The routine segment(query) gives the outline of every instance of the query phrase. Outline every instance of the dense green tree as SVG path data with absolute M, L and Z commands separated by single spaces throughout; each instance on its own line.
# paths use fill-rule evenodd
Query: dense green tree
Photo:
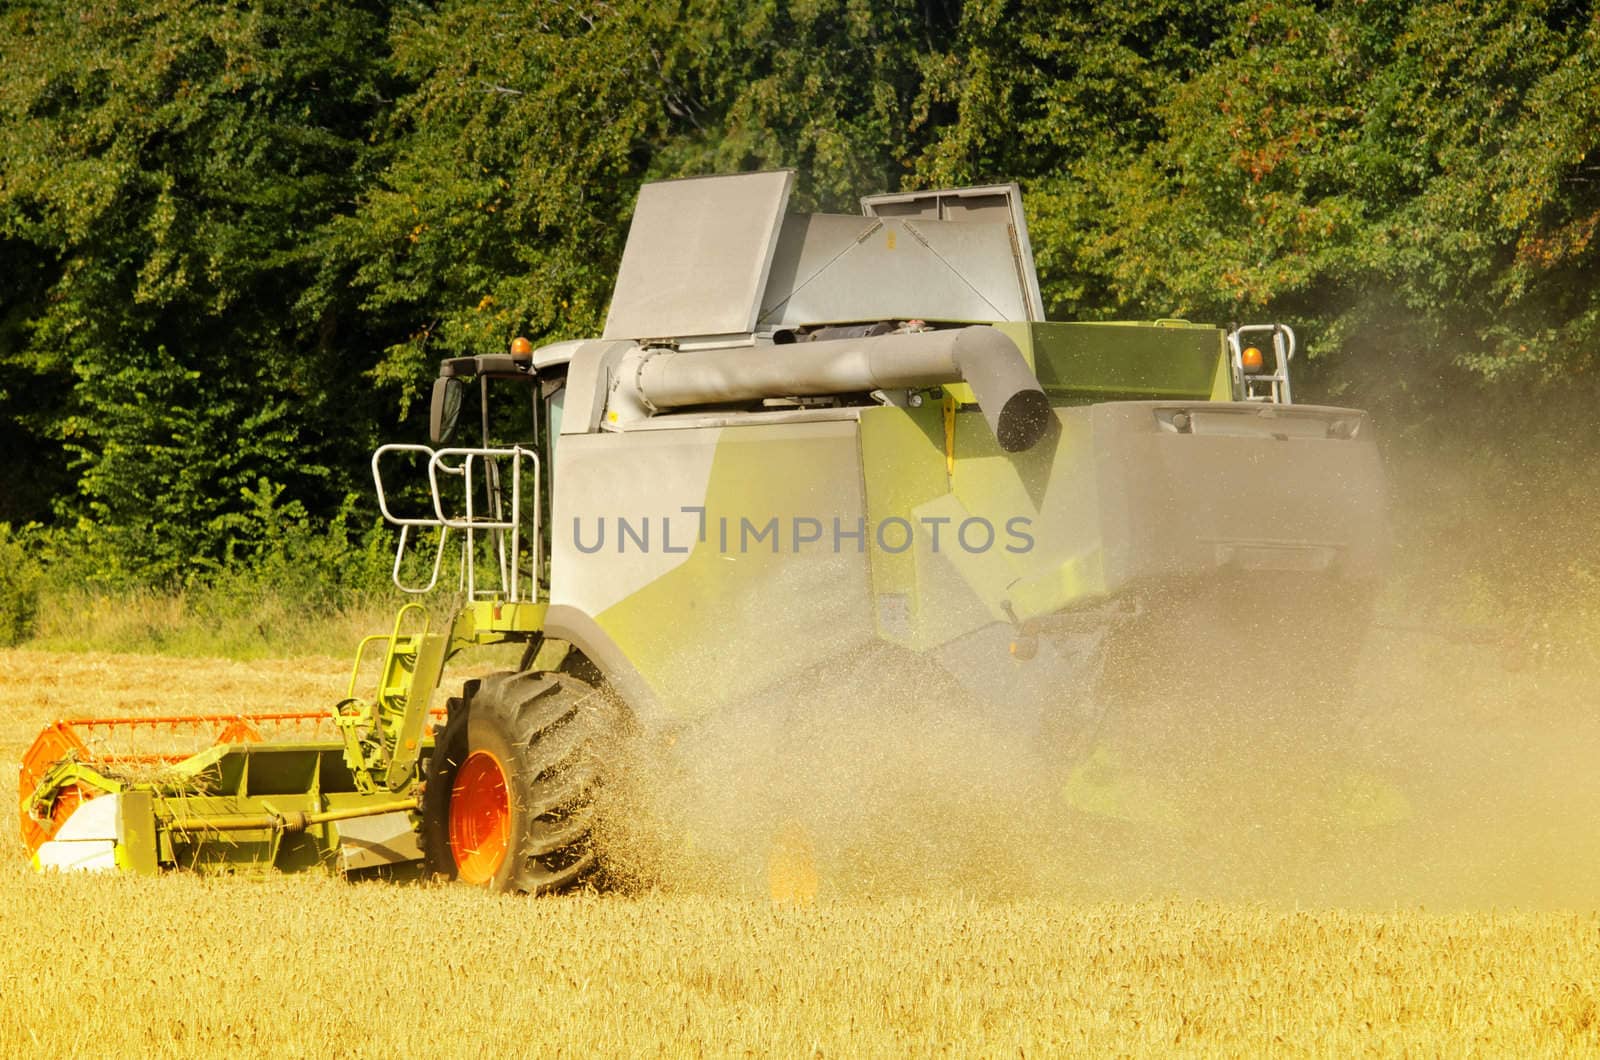
M 596 7 L 470 2 L 407 14 L 394 25 L 393 63 L 417 88 L 399 100 L 385 130 L 394 159 L 362 192 L 359 210 L 332 223 L 320 242 L 328 268 L 319 292 L 330 299 L 346 283 L 363 292 L 362 309 L 389 332 L 380 377 L 413 395 L 438 357 L 502 349 L 518 332 L 540 337 L 594 333 L 603 317 L 610 273 L 624 234 L 621 227 L 651 145 L 668 136 L 675 88 L 672 57 L 663 53 L 675 6 L 662 3 L 626 3 Z
M 701 72 L 696 79 L 705 111 L 658 153 L 650 174 L 672 176 L 769 168 L 792 168 L 797 171 L 796 206 L 855 211 L 860 194 L 896 189 L 912 175 L 925 144 L 956 116 L 956 106 L 936 90 L 946 76 L 962 17 L 961 3 L 899 0 L 815 0 L 805 3 L 723 1 L 697 6 L 702 18 L 688 41 Z M 713 54 L 699 50 L 707 40 L 721 42 Z
M 329 288 L 350 281 L 364 293 L 363 307 L 390 330 L 380 377 L 414 394 L 439 356 L 501 349 L 516 333 L 546 339 L 599 332 L 637 187 L 645 179 L 788 166 L 799 170 L 797 202 L 853 208 L 854 195 L 897 185 L 935 125 L 922 89 L 958 14 L 938 4 L 833 0 L 804 4 L 723 0 L 691 5 L 655 0 L 560 8 L 498 0 L 460 0 L 397 20 L 393 41 L 395 67 L 418 88 L 398 103 L 387 134 L 394 158 L 363 194 L 360 211 L 333 224 L 326 238 L 326 260 L 354 263 L 350 275 L 329 272 Z
M 1371 371 L 1391 380 L 1397 362 L 1420 380 L 1447 377 L 1461 367 L 1488 378 L 1564 379 L 1592 368 L 1597 340 L 1594 230 L 1600 207 L 1600 29 L 1587 6 L 1508 0 L 1504 3 L 1404 5 L 1273 3 L 1231 9 L 1224 32 L 1205 56 L 1188 55 L 1147 98 L 1159 127 L 1147 141 L 1130 143 L 1109 131 L 1074 149 L 1037 201 L 1047 285 L 1059 305 L 1098 315 L 1191 315 L 1214 320 L 1277 317 L 1309 322 L 1312 352 L 1333 355 L 1347 380 Z
M 1017 179 L 1024 185 L 1045 300 L 1053 316 L 1290 320 L 1307 340 L 1311 392 L 1442 422 L 1457 407 L 1571 427 L 1593 406 L 1600 332 L 1600 20 L 1585 0 L 1049 0 L 614 0 L 600 5 L 451 0 L 434 3 L 145 0 L 135 5 L 16 0 L 0 11 L 0 383 L 0 521 L 43 519 L 78 528 L 106 566 L 146 579 L 182 576 L 262 545 L 283 524 L 314 532 L 366 491 L 365 450 L 396 431 L 441 356 L 498 350 L 517 333 L 542 341 L 599 331 L 637 188 L 646 179 L 786 166 L 798 170 L 797 206 L 851 211 L 860 192 Z
M 3 335 L 7 398 L 44 393 L 51 422 L 15 421 L 46 457 L 56 445 L 73 455 L 78 489 L 57 499 L 60 515 L 77 518 L 109 566 L 124 563 L 146 577 L 169 577 L 219 556 L 252 504 L 244 492 L 264 479 L 286 484 L 315 511 L 336 509 L 352 482 L 344 472 L 376 427 L 361 374 L 372 362 L 351 309 L 330 291 L 307 297 L 322 268 L 311 237 L 328 218 L 351 204 L 369 162 L 365 135 L 380 98 L 386 27 L 382 12 L 342 3 L 195 3 L 161 0 L 135 5 L 78 5 L 43 1 L 10 7 L 3 23 L 7 74 L 0 81 L 0 234 L 12 251 L 7 266 L 24 274 L 8 297 Z
M 30 323 L 45 302 L 55 262 L 49 249 L 23 240 L 0 240 L 0 353 L 0 453 L 7 457 L 0 461 L 0 523 L 23 523 L 50 518 L 55 498 L 73 493 L 75 483 L 59 429 L 70 399 L 72 378 L 64 359 L 35 351 L 29 343 Z

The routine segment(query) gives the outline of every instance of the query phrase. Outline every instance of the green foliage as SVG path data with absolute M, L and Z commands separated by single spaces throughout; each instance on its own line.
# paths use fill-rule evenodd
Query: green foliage
M 797 170 L 797 206 L 854 211 L 863 191 L 894 189 L 906 178 L 929 137 L 953 116 L 953 107 L 935 90 L 949 64 L 949 47 L 961 21 L 961 5 L 954 3 L 906 3 L 893 0 L 814 0 L 808 3 L 724 2 L 703 5 L 677 49 L 684 58 L 674 79 L 695 90 L 673 140 L 661 146 L 648 170 L 655 177 L 789 167 Z
M 356 480 L 359 452 L 376 433 L 375 405 L 358 380 L 371 363 L 357 332 L 343 334 L 350 298 L 304 298 L 323 266 L 309 237 L 352 199 L 368 164 L 367 119 L 378 98 L 385 26 L 381 14 L 342 4 L 207 4 L 160 1 L 123 8 L 44 2 L 12 6 L 3 18 L 7 75 L 0 79 L 0 240 L 32 250 L 38 269 L 8 301 L 0 369 L 53 404 L 22 427 L 41 451 L 71 454 L 77 488 L 53 504 L 59 522 L 85 521 L 91 545 L 114 564 L 154 580 L 178 579 L 227 549 L 229 518 L 240 510 L 241 488 L 266 474 L 287 482 L 305 503 L 323 511 L 337 506 Z
M 260 658 L 296 654 L 343 654 L 363 636 L 388 624 L 402 599 L 388 579 L 394 541 L 377 522 L 357 523 L 354 503 L 348 503 L 330 520 L 313 519 L 298 501 L 284 501 L 284 488 L 265 480 L 243 490 L 244 511 L 228 517 L 228 553 L 195 569 L 181 586 L 152 586 L 138 572 L 106 565 L 103 551 L 90 547 L 83 530 L 32 533 L 27 537 L 28 555 L 38 560 L 28 570 L 31 642 L 44 648 Z M 7 614 L 7 582 L 0 566 L 0 622 Z M 7 560 L 4 538 L 0 538 L 0 564 Z
M 861 190 L 897 184 L 929 122 L 916 112 L 929 38 L 954 18 L 902 3 L 704 3 L 686 15 L 675 2 L 636 0 L 590 8 L 539 8 L 496 0 L 462 0 L 395 23 L 393 63 L 417 88 L 397 104 L 382 128 L 393 151 L 388 165 L 364 191 L 358 211 L 331 223 L 322 241 L 324 260 L 355 262 L 351 279 L 367 312 L 395 323 L 375 379 L 398 390 L 407 408 L 440 356 L 499 351 L 518 333 L 552 339 L 595 335 L 601 328 L 637 187 L 644 179 L 789 166 L 800 169 L 798 201 L 850 207 Z M 325 291 L 345 278 L 330 272 Z
M 25 537 L 14 534 L 9 524 L 0 523 L 0 647 L 15 645 L 32 635 L 39 605 L 40 572 L 35 559 L 29 554 Z
M 427 4 L 155 0 L 129 6 L 17 0 L 0 17 L 0 382 L 0 520 L 48 524 L 35 543 L 49 571 L 121 592 L 146 583 L 252 594 L 251 578 L 285 584 L 293 601 L 340 598 L 379 577 L 365 456 L 377 440 L 420 434 L 412 408 L 438 357 L 501 350 L 514 334 L 546 341 L 598 332 L 638 185 L 647 178 L 794 166 L 800 207 L 850 210 L 861 191 L 1018 179 L 1025 187 L 1043 294 L 1053 316 L 1289 320 L 1307 340 L 1299 393 L 1378 406 L 1404 446 L 1464 439 L 1478 453 L 1506 447 L 1475 432 L 1487 421 L 1562 448 L 1599 396 L 1600 25 L 1592 5 L 1562 0 L 1330 0 L 1051 0 L 724 0 L 557 5 L 471 0 Z
M 425 382 L 439 356 L 501 351 L 517 333 L 554 337 L 595 333 L 603 319 L 609 272 L 624 233 L 619 228 L 637 184 L 634 152 L 665 134 L 665 106 L 641 81 L 634 57 L 652 55 L 671 20 L 667 5 L 630 3 L 596 10 L 463 2 L 398 20 L 393 38 L 395 69 L 419 86 L 396 104 L 383 125 L 393 144 L 393 160 L 363 191 L 360 209 L 331 223 L 320 244 L 325 260 L 351 263 L 349 274 L 329 272 L 316 293 L 326 299 L 345 281 L 363 293 L 362 309 L 394 324 L 394 333 L 375 377 L 410 399 Z
M 1543 2 L 1381 7 L 1280 2 L 1231 11 L 1209 55 L 1145 98 L 1157 124 L 1147 142 L 1129 144 L 1105 134 L 1070 160 L 1070 187 L 1046 178 L 1047 195 L 1036 203 L 1048 290 L 1058 306 L 1099 314 L 1184 314 L 1206 319 L 1280 318 L 1315 321 L 1310 351 L 1346 362 L 1347 377 L 1371 371 L 1374 347 L 1434 374 L 1463 367 L 1486 379 L 1561 380 L 1594 367 L 1597 311 L 1592 235 L 1600 212 L 1600 34 L 1592 14 Z
M 220 588 L 94 590 L 73 586 L 50 585 L 43 589 L 30 647 L 59 651 L 86 651 L 248 659 L 323 656 L 345 657 L 364 636 L 391 625 L 398 602 L 386 595 L 365 596 L 311 613 L 272 593 L 240 597 Z

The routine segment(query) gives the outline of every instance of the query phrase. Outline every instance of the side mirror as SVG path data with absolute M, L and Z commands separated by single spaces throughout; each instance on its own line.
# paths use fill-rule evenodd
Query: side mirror
M 460 378 L 452 376 L 441 376 L 435 380 L 431 399 L 429 429 L 430 440 L 435 445 L 447 444 L 454 436 L 457 426 L 464 395 L 465 385 Z

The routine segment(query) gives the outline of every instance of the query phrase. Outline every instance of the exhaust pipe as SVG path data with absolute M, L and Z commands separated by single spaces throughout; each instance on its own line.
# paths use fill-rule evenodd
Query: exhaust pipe
M 754 400 L 771 397 L 821 396 L 964 382 L 971 386 L 984 416 L 1001 447 L 1010 453 L 1030 449 L 1043 435 L 1051 419 L 1049 401 L 1016 344 L 997 329 L 982 325 L 953 329 L 798 343 L 767 347 L 685 351 L 643 350 L 631 373 L 625 364 L 620 377 L 631 378 L 645 407 L 653 410 Z

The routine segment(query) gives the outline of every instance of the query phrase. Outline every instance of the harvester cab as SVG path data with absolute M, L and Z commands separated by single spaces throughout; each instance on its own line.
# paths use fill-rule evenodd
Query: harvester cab
M 1259 671 L 1248 654 L 1298 641 L 1342 662 L 1359 636 L 1386 547 L 1381 471 L 1363 412 L 1291 404 L 1292 330 L 1280 324 L 1223 329 L 1184 322 L 1048 323 L 1016 185 L 869 196 L 854 215 L 790 213 L 791 172 L 671 180 L 642 187 L 601 336 L 442 362 L 430 405 L 430 444 L 384 444 L 371 460 L 379 510 L 398 532 L 393 578 L 400 590 L 432 599 L 403 607 L 392 629 L 361 644 L 347 696 L 332 711 L 188 720 L 196 747 L 114 747 L 138 722 L 66 721 L 42 734 L 22 765 L 22 831 L 40 866 L 210 870 L 407 867 L 505 891 L 564 889 L 596 868 L 595 798 L 620 760 L 610 750 L 618 733 L 677 731 L 768 708 L 777 690 L 844 671 L 871 680 L 885 659 L 929 676 L 1069 763 L 1113 715 L 1136 733 L 1195 732 L 1194 689 Z M 521 644 L 517 669 L 466 681 L 461 695 L 433 704 L 447 661 L 465 646 Z M 477 390 L 477 445 L 459 441 Z

